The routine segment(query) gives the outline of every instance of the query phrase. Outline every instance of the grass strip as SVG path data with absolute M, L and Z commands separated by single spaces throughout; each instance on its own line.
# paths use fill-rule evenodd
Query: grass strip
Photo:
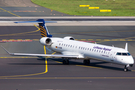
M 41 6 L 48 8 L 52 10 L 55 10 L 66 14 L 73 15 L 90 16 L 135 16 L 135 0 L 30 0 L 34 3 Z M 89 9 L 89 7 L 79 7 L 79 5 L 90 5 L 90 7 L 99 7 L 99 9 Z M 100 12 L 100 10 L 111 10 L 111 12 Z

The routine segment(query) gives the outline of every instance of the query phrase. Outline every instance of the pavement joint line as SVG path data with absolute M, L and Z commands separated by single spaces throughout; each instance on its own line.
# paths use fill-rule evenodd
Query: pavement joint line
M 10 79 L 40 79 L 49 80 L 49 79 L 53 80 L 57 80 L 61 79 L 62 80 L 66 79 L 70 80 L 71 78 L 71 80 L 76 79 L 76 80 L 83 79 L 105 79 L 109 80 L 112 79 L 112 80 L 116 79 L 116 80 L 120 79 L 124 80 L 125 79 L 135 79 L 135 77 L 15 77 L 17 78 L 13 77 L 0 77 L 0 79 L 7 79 L 5 80 Z

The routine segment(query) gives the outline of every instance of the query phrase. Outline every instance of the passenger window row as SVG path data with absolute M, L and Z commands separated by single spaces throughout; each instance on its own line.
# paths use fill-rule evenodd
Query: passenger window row
M 102 50 L 90 49 L 92 48 L 80 47 L 79 45 L 78 49 L 90 51 L 102 53 L 107 54 L 109 54 L 109 52 Z M 59 46 L 71 47 L 72 48 L 77 48 L 77 46 L 67 44 L 59 43 Z

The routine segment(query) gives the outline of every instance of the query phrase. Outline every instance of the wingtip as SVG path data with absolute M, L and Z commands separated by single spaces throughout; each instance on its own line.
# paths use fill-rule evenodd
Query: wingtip
M 13 54 L 11 53 L 7 50 L 1 45 L 1 47 L 9 54 Z

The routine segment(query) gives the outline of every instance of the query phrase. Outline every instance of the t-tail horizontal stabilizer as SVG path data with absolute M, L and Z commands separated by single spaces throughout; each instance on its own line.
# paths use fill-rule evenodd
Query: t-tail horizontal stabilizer
M 13 22 L 16 23 L 38 23 L 39 25 L 40 30 L 41 34 L 41 37 L 52 37 L 51 33 L 50 35 L 49 32 L 45 24 L 46 23 L 58 23 L 55 21 L 46 21 L 43 19 L 39 19 L 36 21 L 23 21 Z

